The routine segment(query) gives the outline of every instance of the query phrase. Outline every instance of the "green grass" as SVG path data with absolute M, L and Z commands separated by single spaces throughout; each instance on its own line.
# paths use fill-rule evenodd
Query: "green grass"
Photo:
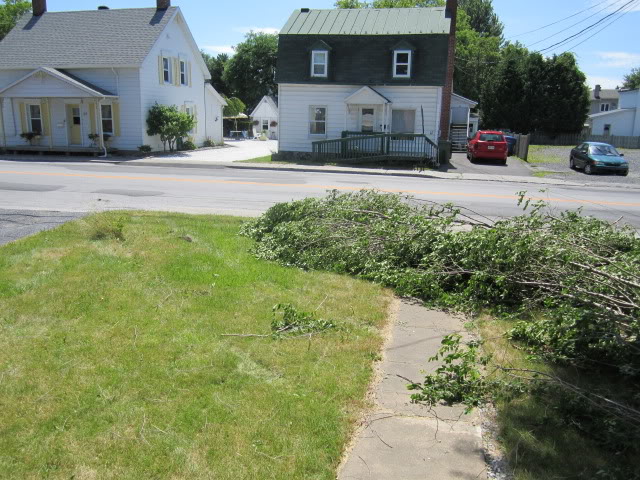
M 272 155 L 266 155 L 268 156 L 259 157 L 251 159 L 245 160 L 240 160 L 235 163 L 285 163 L 283 162 L 272 162 Z
M 558 480 L 572 478 L 622 478 L 618 477 L 595 477 L 598 471 L 620 466 L 633 471 L 640 471 L 640 461 L 623 454 L 617 455 L 606 450 L 576 427 L 569 427 L 562 420 L 559 405 L 562 400 L 554 397 L 543 399 L 528 394 L 511 398 L 498 398 L 495 403 L 501 442 L 510 466 L 514 471 L 516 480 Z M 606 385 L 610 391 L 624 391 L 624 385 L 613 385 L 611 380 L 604 375 L 591 372 L 587 375 L 572 369 L 561 369 L 529 357 L 524 350 L 516 348 L 503 334 L 513 326 L 511 322 L 484 318 L 477 324 L 484 343 L 485 352 L 492 354 L 494 362 L 511 368 L 530 369 L 557 375 L 563 379 L 594 391 Z
M 544 178 L 551 175 L 566 175 L 566 173 L 564 172 L 559 172 L 543 170 L 539 170 L 532 173 L 532 176 L 540 178 Z
M 532 164 L 541 163 L 561 163 L 566 162 L 568 165 L 568 157 L 560 156 L 555 152 L 547 150 L 550 148 L 557 149 L 557 147 L 549 147 L 542 145 L 530 145 L 529 150 L 527 162 Z
M 358 413 L 366 406 L 365 393 L 372 374 L 372 361 L 379 350 L 390 294 L 378 286 L 339 275 L 290 269 L 256 259 L 247 252 L 253 242 L 236 234 L 241 223 L 237 218 L 156 213 L 109 213 L 74 222 L 0 248 L 0 478 L 41 479 L 211 479 L 332 479 Z M 340 328 L 308 338 L 289 339 L 222 337 L 224 333 L 269 333 L 272 305 L 285 302 L 338 323 Z

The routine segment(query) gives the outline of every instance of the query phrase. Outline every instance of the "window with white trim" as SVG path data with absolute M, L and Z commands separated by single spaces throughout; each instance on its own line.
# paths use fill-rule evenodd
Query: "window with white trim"
M 107 104 L 105 105 L 101 105 L 102 127 L 103 134 L 114 135 L 114 129 L 113 112 L 112 105 Z
M 268 119 L 263 119 L 262 122 L 262 131 L 268 131 L 269 129 L 269 123 Z
M 310 135 L 326 135 L 326 127 L 327 107 L 323 106 L 310 106 L 310 124 L 309 131 Z
M 185 86 L 188 84 L 187 71 L 187 65 L 186 61 L 182 60 L 180 60 L 180 81 L 181 85 Z
M 395 50 L 393 54 L 393 78 L 410 78 L 411 74 L 412 60 L 412 54 L 411 50 Z
M 42 134 L 43 130 L 43 125 L 42 120 L 41 109 L 40 105 L 36 104 L 30 104 L 28 107 L 29 118 L 27 119 L 29 120 L 28 124 L 30 128 L 30 132 Z
M 163 79 L 165 83 L 169 84 L 173 83 L 171 81 L 171 63 L 170 58 L 164 57 L 162 58 L 163 70 Z
M 608 103 L 602 103 L 600 106 L 600 111 L 603 112 L 608 112 L 610 109 L 610 104 Z
M 312 50 L 311 75 L 313 77 L 327 77 L 328 67 L 328 51 L 324 50 Z
M 191 116 L 195 117 L 195 110 L 193 105 L 185 105 L 185 113 L 186 113 Z M 189 132 L 190 134 L 194 134 L 195 132 L 195 123 L 194 121 L 194 126 Z M 198 120 L 196 119 L 194 118 L 194 120 Z

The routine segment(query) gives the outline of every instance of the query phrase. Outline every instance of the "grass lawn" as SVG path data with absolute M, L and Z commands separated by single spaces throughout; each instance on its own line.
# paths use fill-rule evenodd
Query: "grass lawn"
M 568 157 L 562 156 L 558 153 L 558 147 L 551 147 L 543 145 L 529 145 L 529 152 L 527 162 L 534 164 L 539 163 L 559 163 L 568 162 Z
M 551 175 L 567 175 L 567 172 L 558 172 L 543 170 L 537 170 L 539 171 L 534 171 L 532 174 L 533 177 L 544 178 Z
M 285 163 L 283 162 L 272 162 L 272 155 L 266 155 L 268 156 L 259 157 L 251 159 L 245 160 L 240 160 L 235 163 Z
M 588 479 L 621 477 L 598 476 L 597 471 L 623 466 L 640 472 L 640 460 L 623 454 L 617 455 L 603 448 L 577 428 L 568 427 L 562 420 L 559 406 L 562 399 L 553 397 L 543 400 L 532 396 L 524 395 L 512 398 L 500 398 L 496 401 L 497 419 L 501 441 L 511 468 L 515 471 L 515 480 L 558 480 L 572 478 Z M 530 358 L 525 351 L 518 348 L 502 335 L 514 325 L 509 322 L 485 318 L 478 322 L 479 331 L 485 342 L 484 347 L 486 352 L 492 354 L 497 363 L 512 368 L 530 369 L 552 374 L 595 391 L 604 385 L 608 385 L 610 391 L 625 391 L 625 385 L 613 385 L 610 379 L 601 374 L 590 372 L 588 376 L 572 369 L 561 369 Z
M 302 271 L 257 260 L 247 252 L 253 242 L 236 234 L 242 221 L 237 218 L 156 213 L 110 213 L 90 217 L 0 248 L 0 478 L 41 479 L 332 479 L 357 414 L 365 405 L 365 393 L 382 340 L 381 334 L 391 293 L 375 285 L 335 274 Z M 340 328 L 314 336 L 289 339 L 221 337 L 225 333 L 269 333 L 273 304 L 288 303 L 338 323 Z M 124 239 L 93 239 L 96 232 L 119 232 L 121 225 Z

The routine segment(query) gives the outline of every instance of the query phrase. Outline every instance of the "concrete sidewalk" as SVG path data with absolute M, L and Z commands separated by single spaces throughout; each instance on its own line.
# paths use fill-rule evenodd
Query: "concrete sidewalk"
M 477 414 L 464 415 L 462 407 L 439 406 L 430 411 L 425 407 L 409 403 L 411 392 L 407 390 L 407 381 L 402 379 L 398 375 L 417 381 L 422 381 L 426 372 L 432 372 L 439 364 L 428 362 L 428 358 L 436 353 L 444 336 L 454 332 L 464 332 L 463 320 L 440 312 L 428 310 L 418 305 L 403 301 L 398 303 L 382 360 L 378 367 L 377 381 L 373 387 L 374 408 L 365 416 L 340 469 L 338 480 L 446 480 L 455 479 L 478 480 L 487 478 L 487 468 L 484 458 L 479 418 Z

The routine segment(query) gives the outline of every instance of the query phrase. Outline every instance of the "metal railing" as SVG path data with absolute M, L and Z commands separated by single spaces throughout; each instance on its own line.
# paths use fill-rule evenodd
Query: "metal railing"
M 425 135 L 409 133 L 377 133 L 349 132 L 342 132 L 342 138 L 338 139 L 326 140 L 312 142 L 313 156 L 316 161 L 332 161 L 350 163 L 361 161 L 388 161 L 428 163 L 438 167 L 438 146 Z

